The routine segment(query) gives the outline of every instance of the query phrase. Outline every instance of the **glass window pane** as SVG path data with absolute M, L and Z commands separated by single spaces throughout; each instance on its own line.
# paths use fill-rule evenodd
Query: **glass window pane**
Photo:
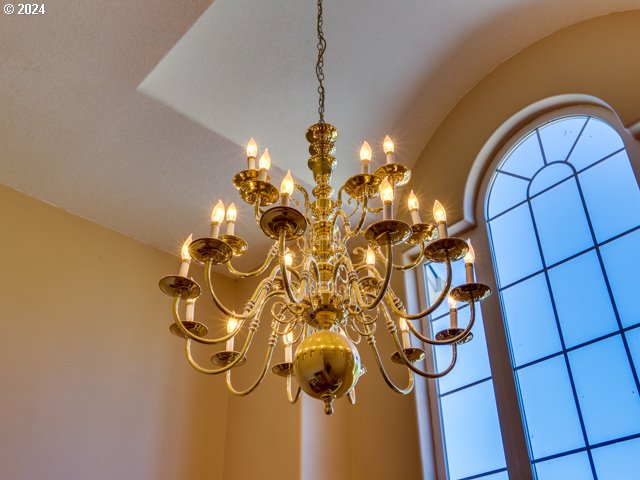
M 458 359 L 455 367 L 452 372 L 438 380 L 439 390 L 441 394 L 491 376 L 490 368 L 482 319 L 479 308 L 476 308 L 476 320 L 472 329 L 473 339 L 468 343 L 458 346 Z M 451 360 L 452 348 L 444 346 L 435 346 L 434 351 L 438 371 L 447 368 Z M 450 327 L 449 315 L 433 322 L 432 327 L 433 334 Z M 470 314 L 469 308 L 464 308 L 458 311 L 459 325 L 462 329 L 468 325 Z
M 640 399 L 621 338 L 617 335 L 613 337 L 573 351 L 568 354 L 587 434 L 591 445 L 640 432 Z
M 582 452 L 575 454 L 561 457 L 535 464 L 536 471 L 538 480 L 593 480 L 593 476 L 588 456 L 586 452 Z
M 497 268 L 497 277 L 501 286 L 505 286 L 538 271 L 543 267 L 539 254 L 528 205 L 523 205 L 503 215 L 489 223 L 495 261 Z
M 531 201 L 546 265 L 551 265 L 583 250 L 594 245 L 590 232 L 583 207 L 575 181 L 569 181 L 561 184 L 535 198 Z
M 621 321 L 624 328 L 640 323 L 640 309 L 639 294 L 636 278 L 640 271 L 640 230 L 635 231 L 601 247 L 601 253 Z
M 601 242 L 626 231 L 640 224 L 640 190 L 625 151 L 616 155 L 580 174 L 579 178 L 589 213 L 598 242 Z
M 425 275 L 427 286 L 427 302 L 431 306 L 437 299 L 445 285 L 447 273 L 446 272 L 446 265 L 437 263 L 430 263 L 425 265 Z M 452 285 L 455 286 L 466 283 L 465 276 L 464 266 L 463 262 L 454 262 L 452 265 Z M 430 318 L 434 319 L 442 315 L 448 314 L 449 310 L 448 304 L 446 298 L 432 314 Z
M 491 188 L 489 207 L 488 213 L 490 219 L 510 208 L 527 199 L 527 190 L 529 182 L 506 174 L 498 173 L 495 178 Z
M 618 326 L 599 262 L 594 250 L 549 270 L 549 277 L 564 338 L 566 347 L 569 348 L 618 330 Z
M 514 147 L 498 169 L 529 178 L 532 178 L 538 170 L 544 166 L 544 163 L 537 136 L 534 131 L 526 137 Z
M 574 449 L 584 447 L 584 442 L 577 412 L 574 398 L 570 385 L 564 357 L 559 356 L 517 371 L 517 375 L 531 449 L 535 459 Z
M 637 478 L 640 471 L 640 439 L 635 439 L 624 442 L 617 443 L 604 447 L 596 449 L 592 452 L 597 474 L 599 480 L 623 480 Z
M 525 281 L 503 290 L 501 294 L 514 363 L 516 367 L 562 350 L 561 344 L 544 274 L 539 274 Z
M 539 129 L 540 137 L 547 162 L 560 161 L 564 161 L 567 157 L 586 121 L 588 117 L 575 117 L 564 118 L 548 123 Z
M 544 190 L 548 189 L 571 177 L 574 173 L 572 169 L 567 164 L 561 163 L 563 164 L 553 164 L 546 167 L 535 176 L 530 185 L 529 195 L 532 197 L 538 194 Z
M 591 117 L 588 122 L 585 128 L 568 160 L 579 170 L 586 167 L 624 147 L 622 140 L 616 131 L 610 126 L 601 120 Z
M 506 464 L 502 448 L 496 448 L 496 445 L 502 445 L 500 430 L 492 381 L 487 381 L 441 398 L 441 402 L 447 460 L 450 478 L 454 480 L 503 468 Z
M 640 328 L 635 328 L 628 331 L 625 334 L 630 349 L 631 355 L 637 372 L 640 370 Z
M 508 472 L 505 471 L 497 473 L 486 476 L 478 477 L 478 480 L 509 480 Z

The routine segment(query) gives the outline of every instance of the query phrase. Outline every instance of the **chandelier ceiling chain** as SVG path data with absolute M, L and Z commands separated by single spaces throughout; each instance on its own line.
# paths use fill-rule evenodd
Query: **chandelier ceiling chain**
M 235 395 L 247 395 L 260 385 L 269 371 L 286 378 L 286 395 L 290 403 L 295 403 L 302 392 L 323 401 L 325 414 L 333 413 L 335 399 L 344 396 L 354 405 L 356 384 L 366 371 L 356 346 L 365 338 L 381 375 L 393 391 L 403 395 L 412 392 L 415 374 L 428 378 L 439 378 L 452 371 L 457 359 L 457 346 L 471 340 L 476 304 L 490 294 L 490 288 L 475 281 L 473 267 L 475 255 L 470 243 L 448 236 L 445 209 L 436 199 L 433 210 L 434 224 L 422 222 L 417 197 L 412 190 L 407 200 L 412 224 L 395 219 L 393 204 L 395 190 L 410 181 L 411 170 L 395 161 L 393 141 L 387 135 L 382 143 L 386 161 L 371 174 L 372 148 L 364 141 L 360 153 L 361 171 L 347 180 L 335 195 L 330 181 L 337 162 L 335 157 L 336 127 L 324 122 L 324 53 L 327 45 L 323 33 L 322 0 L 318 0 L 316 66 L 319 122 L 308 128 L 306 137 L 310 145 L 308 165 L 316 184 L 310 194 L 288 171 L 278 191 L 267 174 L 272 160 L 266 148 L 256 167 L 258 147 L 252 138 L 247 145 L 247 168 L 234 175 L 233 183 L 243 201 L 252 206 L 256 223 L 266 237 L 274 241 L 262 264 L 251 272 L 244 272 L 233 266 L 232 259 L 246 253 L 249 245 L 234 232 L 238 212 L 233 202 L 226 208 L 220 199 L 212 211 L 209 236 L 193 240 L 190 235 L 182 247 L 180 273 L 160 279 L 160 289 L 173 299 L 173 322 L 170 332 L 185 340 L 185 352 L 188 363 L 199 372 L 211 375 L 225 373 L 228 390 Z M 446 272 L 436 300 L 421 312 L 410 314 L 390 285 L 393 272 L 410 270 L 426 263 L 444 263 Z M 212 268 L 217 265 L 224 266 L 236 278 L 260 277 L 258 286 L 246 302 L 241 313 L 233 312 L 216 293 Z M 204 265 L 205 288 L 216 308 L 226 316 L 226 333 L 218 338 L 207 338 L 208 327 L 195 319 L 196 302 L 200 300 L 202 289 L 188 274 L 192 259 Z M 270 331 L 266 355 L 257 380 L 243 391 L 233 386 L 232 371 L 249 361 L 249 351 L 264 316 L 268 318 Z M 395 349 L 391 361 L 407 368 L 408 379 L 405 387 L 398 386 L 388 375 L 377 345 L 377 326 L 383 324 Z M 432 338 L 422 333 L 412 322 L 430 316 L 446 299 L 449 303 L 450 327 L 439 332 Z M 433 346 L 448 346 L 452 349 L 451 364 L 439 372 L 424 371 L 417 363 L 425 357 L 424 343 Z M 214 368 L 201 366 L 192 355 L 192 342 L 207 346 L 225 344 L 211 358 Z M 407 264 L 394 264 L 394 246 L 411 245 L 417 256 Z M 464 259 L 466 278 L 465 284 L 452 288 L 452 262 Z M 458 302 L 469 303 L 470 320 L 464 328 L 458 326 Z M 284 361 L 271 366 L 273 354 L 281 336 L 284 340 Z M 220 227 L 226 218 L 226 233 L 220 236 Z M 380 200 L 381 206 L 370 205 Z

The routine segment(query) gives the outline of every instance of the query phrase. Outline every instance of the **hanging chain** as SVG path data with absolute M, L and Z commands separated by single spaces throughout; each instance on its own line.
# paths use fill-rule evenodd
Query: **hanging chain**
M 317 4 L 318 8 L 317 21 L 317 36 L 318 40 L 317 45 L 318 55 L 316 67 L 316 74 L 318 82 L 319 106 L 318 110 L 320 121 L 320 123 L 324 123 L 324 114 L 325 108 L 324 104 L 325 96 L 325 90 L 323 82 L 324 80 L 324 73 L 323 69 L 324 65 L 324 53 L 326 49 L 326 41 L 324 37 L 322 28 L 323 26 L 323 20 L 322 16 L 323 12 L 322 4 L 322 0 L 318 0 Z

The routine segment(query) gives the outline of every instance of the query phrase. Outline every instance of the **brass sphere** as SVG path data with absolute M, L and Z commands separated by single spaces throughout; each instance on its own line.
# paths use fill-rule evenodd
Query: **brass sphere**
M 343 334 L 329 330 L 321 330 L 303 339 L 297 349 L 293 364 L 294 374 L 299 385 L 305 393 L 314 398 L 320 399 L 325 402 L 325 413 L 329 415 L 333 413 L 333 400 L 345 394 L 356 385 L 361 372 L 360 357 L 355 345 Z

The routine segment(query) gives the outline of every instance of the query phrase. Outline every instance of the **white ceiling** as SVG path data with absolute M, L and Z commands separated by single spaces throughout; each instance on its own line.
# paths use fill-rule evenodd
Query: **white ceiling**
M 229 180 L 244 164 L 244 144 L 251 135 L 272 152 L 274 180 L 278 183 L 283 169 L 291 168 L 295 176 L 309 181 L 304 130 L 317 119 L 315 84 L 315 2 L 296 0 L 218 0 L 207 10 L 210 0 L 154 0 L 91 2 L 69 0 L 50 4 L 45 17 L 0 16 L 0 84 L 2 112 L 0 119 L 0 182 L 156 247 L 173 252 L 187 233 L 205 234 L 210 210 L 217 198 L 240 201 Z M 544 36 L 579 21 L 612 12 L 640 8 L 640 0 L 405 0 L 397 2 L 325 0 L 327 119 L 340 129 L 338 180 L 358 169 L 357 150 L 365 137 L 377 150 L 377 161 L 381 161 L 380 143 L 387 131 L 395 139 L 400 160 L 412 165 L 437 127 L 465 93 L 505 59 Z M 251 213 L 241 209 L 238 232 L 249 239 L 251 248 L 264 244 L 249 221 Z

